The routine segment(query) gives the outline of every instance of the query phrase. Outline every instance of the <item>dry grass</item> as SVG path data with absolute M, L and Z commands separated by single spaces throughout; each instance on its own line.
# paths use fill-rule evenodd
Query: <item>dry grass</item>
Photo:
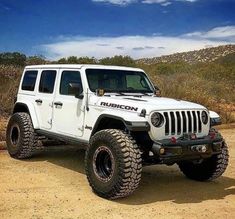
M 8 66 L 4 65 L 0 65 L 0 115 L 5 115 L 11 112 L 13 105 L 15 96 L 16 96 L 17 91 L 19 82 L 23 69 L 22 67 Z
M 8 120 L 7 118 L 1 118 L 0 116 L 0 141 L 5 141 L 5 132 Z

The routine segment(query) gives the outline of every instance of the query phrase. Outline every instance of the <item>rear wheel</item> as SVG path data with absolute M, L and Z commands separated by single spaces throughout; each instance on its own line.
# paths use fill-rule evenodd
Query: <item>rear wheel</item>
M 114 199 L 127 196 L 134 192 L 138 186 L 141 178 L 142 164 L 141 153 L 137 145 L 131 136 L 124 133 L 120 130 L 108 129 L 97 132 L 91 139 L 90 145 L 86 152 L 85 161 L 86 172 L 89 183 L 95 193 L 102 197 L 110 199 Z
M 35 134 L 30 115 L 26 113 L 17 113 L 13 114 L 8 123 L 6 137 L 7 148 L 9 153 L 11 157 L 19 159 L 23 159 L 31 157 L 33 155 L 37 148 L 37 135 Z
M 178 164 L 180 169 L 188 178 L 199 181 L 204 181 L 213 180 L 217 178 L 222 175 L 225 171 L 228 165 L 228 162 L 229 156 L 227 144 L 224 141 L 223 144 L 222 149 L 220 153 L 212 156 L 212 157 L 206 159 L 199 163 L 195 163 L 190 161 L 186 161 L 179 163 Z

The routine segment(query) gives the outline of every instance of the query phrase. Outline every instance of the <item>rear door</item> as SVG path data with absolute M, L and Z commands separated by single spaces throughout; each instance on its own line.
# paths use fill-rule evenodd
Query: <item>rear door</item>
M 40 75 L 40 79 L 37 91 L 35 102 L 35 106 L 37 113 L 39 121 L 40 127 L 40 129 L 46 130 L 50 130 L 52 126 L 52 120 L 53 106 L 53 102 L 55 91 L 55 83 L 57 74 L 57 70 L 53 69 L 50 69 L 46 70 L 42 70 Z
M 83 87 L 81 78 L 80 71 L 76 69 L 75 70 L 71 69 L 63 69 L 60 73 L 60 78 L 59 83 L 57 87 L 54 101 L 53 120 L 53 132 L 61 134 L 72 137 L 79 137 L 83 135 L 84 126 L 85 107 L 84 98 L 82 99 L 76 98 L 71 89 L 71 84 L 77 84 L 82 93 L 83 91 Z

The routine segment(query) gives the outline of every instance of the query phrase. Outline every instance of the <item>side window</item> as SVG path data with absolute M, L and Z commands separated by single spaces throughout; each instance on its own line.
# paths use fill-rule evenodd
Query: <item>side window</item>
M 24 76 L 21 89 L 23 90 L 30 91 L 34 91 L 36 80 L 38 72 L 39 71 L 26 71 L 24 75 Z
M 80 93 L 82 93 L 83 90 L 82 85 L 80 73 L 79 71 L 66 71 L 68 70 L 62 72 L 62 73 L 60 85 L 60 94 L 65 95 L 74 95 L 74 87 L 78 87 L 80 89 Z
M 54 89 L 55 80 L 56 76 L 56 71 L 54 70 L 46 70 L 42 71 L 40 82 L 39 88 L 39 92 L 46 93 L 53 93 Z

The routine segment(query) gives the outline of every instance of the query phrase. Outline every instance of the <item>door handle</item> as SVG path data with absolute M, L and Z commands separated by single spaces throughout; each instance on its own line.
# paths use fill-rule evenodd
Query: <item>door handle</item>
M 54 105 L 57 106 L 63 106 L 63 103 L 61 102 L 54 102 Z
M 43 101 L 40 99 L 36 99 L 35 102 L 39 104 L 42 104 Z

